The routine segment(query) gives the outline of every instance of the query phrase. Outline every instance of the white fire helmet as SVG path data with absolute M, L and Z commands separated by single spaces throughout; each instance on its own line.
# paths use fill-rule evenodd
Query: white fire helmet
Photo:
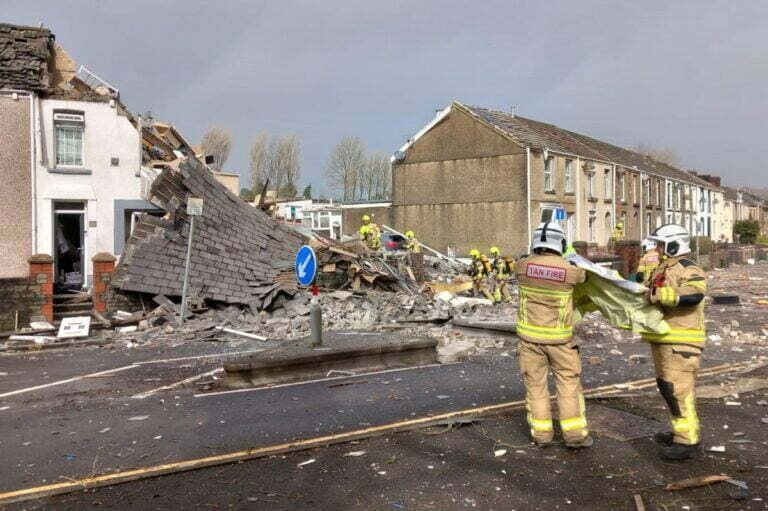
M 566 249 L 566 243 L 564 231 L 559 224 L 547 222 L 539 225 L 535 230 L 533 234 L 532 245 L 533 250 L 544 248 L 549 249 L 563 255 Z
M 642 248 L 644 252 L 647 252 L 655 249 L 657 245 L 656 241 L 653 240 L 648 238 L 645 238 L 642 242 Z
M 673 257 L 691 253 L 690 244 L 690 237 L 688 231 L 682 226 L 674 224 L 665 224 L 656 229 L 647 239 L 660 243 L 663 248 L 663 253 L 668 256 Z

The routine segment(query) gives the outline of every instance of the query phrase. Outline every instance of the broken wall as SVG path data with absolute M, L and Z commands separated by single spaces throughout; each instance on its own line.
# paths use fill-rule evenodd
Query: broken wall
M 190 219 L 186 213 L 187 197 L 201 197 L 204 201 L 203 214 L 195 219 L 189 282 L 189 294 L 225 303 L 244 304 L 260 307 L 277 293 L 274 280 L 280 270 L 292 267 L 296 251 L 305 239 L 288 227 L 278 223 L 261 211 L 243 201 L 216 180 L 213 173 L 192 157 L 180 164 L 179 171 L 165 169 L 152 184 L 151 195 L 152 201 L 167 211 L 165 219 L 145 215 L 131 234 L 111 284 L 121 290 L 172 296 L 181 296 Z

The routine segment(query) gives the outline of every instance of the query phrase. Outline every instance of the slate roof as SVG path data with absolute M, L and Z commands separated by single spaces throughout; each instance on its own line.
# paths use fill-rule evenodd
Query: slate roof
M 162 171 L 152 184 L 151 199 L 169 213 L 164 219 L 144 215 L 128 240 L 111 285 L 122 290 L 181 297 L 189 225 L 186 208 L 187 196 L 201 197 L 204 201 L 203 214 L 195 220 L 195 225 L 189 282 L 190 294 L 225 303 L 246 304 L 260 308 L 272 301 L 279 290 L 275 290 L 275 276 L 283 269 L 292 267 L 295 253 L 304 240 L 301 235 L 238 198 L 217 181 L 211 172 L 194 158 L 188 158 L 181 163 L 178 171 L 169 168 Z
M 48 29 L 22 26 L 0 23 L 0 88 L 17 89 L 31 91 L 46 91 L 49 87 L 48 61 L 50 57 L 54 36 Z
M 456 103 L 472 115 L 493 126 L 520 143 L 538 149 L 544 149 L 576 155 L 585 158 L 615 163 L 628 168 L 635 168 L 641 171 L 701 186 L 712 188 L 712 184 L 705 181 L 684 170 L 657 161 L 645 155 L 581 134 L 564 129 L 557 126 L 503 112 Z

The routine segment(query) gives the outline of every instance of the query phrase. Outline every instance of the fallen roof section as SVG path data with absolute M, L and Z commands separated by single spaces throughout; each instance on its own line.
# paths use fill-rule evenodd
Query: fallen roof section
M 282 292 L 291 295 L 296 291 L 279 285 L 275 280 L 280 271 L 291 268 L 296 251 L 305 240 L 301 235 L 238 198 L 217 181 L 209 170 L 193 157 L 181 162 L 178 171 L 168 168 L 162 171 L 151 186 L 150 199 L 168 213 L 162 218 L 144 215 L 129 239 L 111 285 L 121 290 L 170 296 L 181 296 L 189 227 L 186 205 L 188 197 L 199 197 L 204 199 L 203 214 L 195 220 L 189 280 L 190 295 L 231 304 L 245 304 L 258 309 L 265 308 Z

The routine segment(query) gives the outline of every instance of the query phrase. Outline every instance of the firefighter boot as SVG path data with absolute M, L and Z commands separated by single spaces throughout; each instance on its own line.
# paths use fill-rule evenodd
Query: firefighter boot
M 666 445 L 662 444 L 659 448 L 659 455 L 661 459 L 668 460 L 686 460 L 695 457 L 700 451 L 700 443 L 690 445 L 677 443 L 671 443 Z

